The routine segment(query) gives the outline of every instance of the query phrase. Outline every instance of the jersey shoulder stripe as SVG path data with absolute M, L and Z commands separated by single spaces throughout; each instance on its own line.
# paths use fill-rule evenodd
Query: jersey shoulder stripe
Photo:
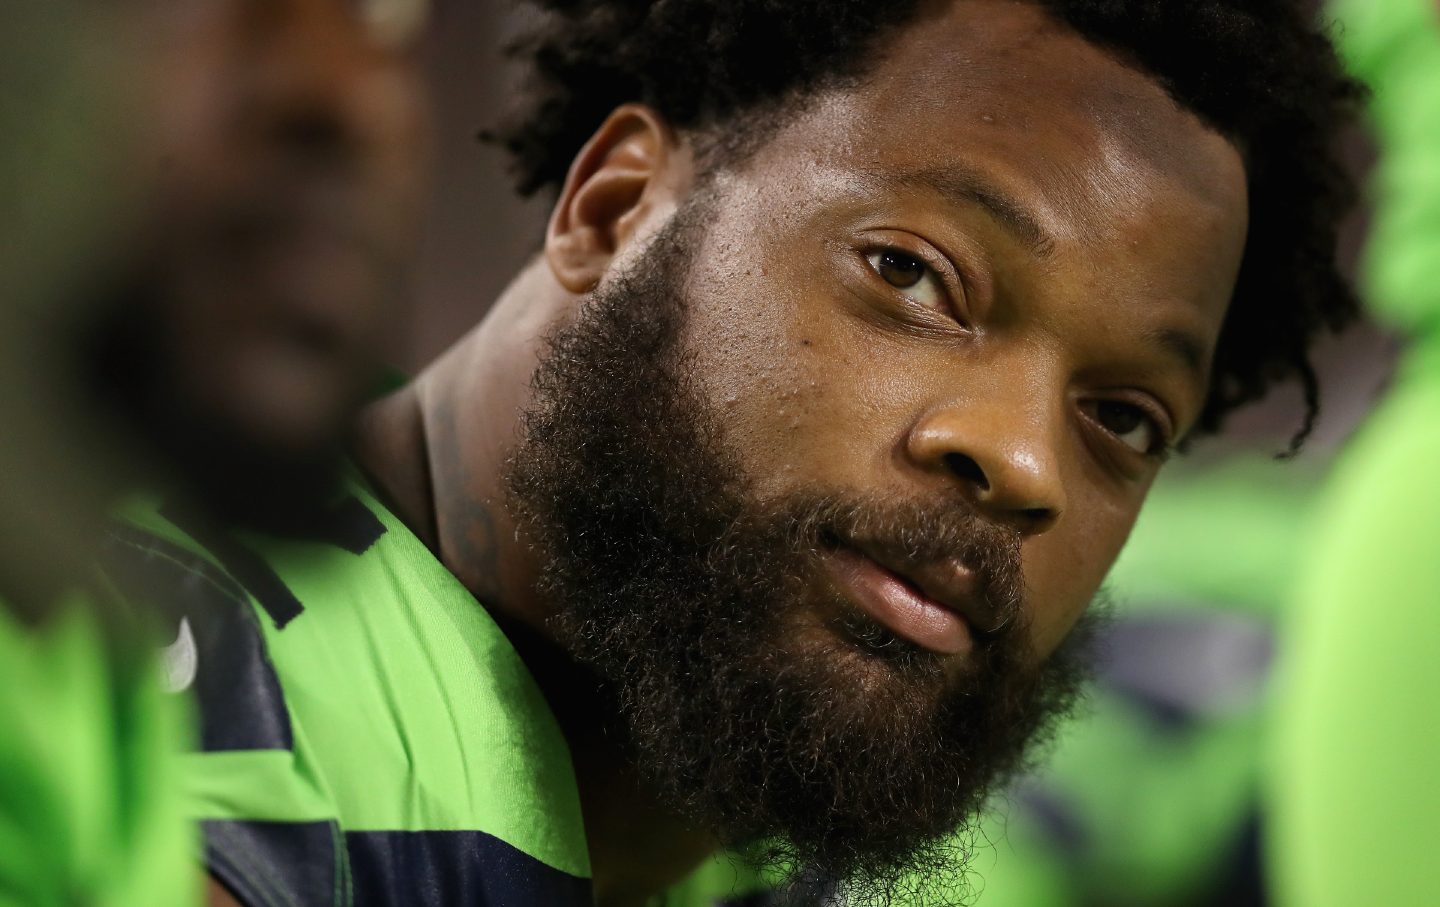
M 111 580 L 131 598 L 143 596 L 154 601 L 156 610 L 172 625 L 191 634 L 195 663 L 189 684 L 199 705 L 199 749 L 204 752 L 292 749 L 293 735 L 278 678 L 268 656 L 261 630 L 245 589 L 225 572 L 190 550 L 132 526 L 122 525 L 110 529 L 101 550 L 101 562 Z M 151 596 L 151 590 L 165 590 L 167 594 Z
M 247 907 L 418 905 L 428 907 L 455 904 L 578 907 L 592 903 L 588 861 L 573 772 L 563 737 L 526 667 L 481 605 L 367 489 L 357 484 L 345 504 L 350 516 L 327 527 L 286 538 L 240 533 L 221 536 L 174 509 L 149 507 L 110 537 L 110 571 L 151 589 L 164 588 L 173 621 L 189 620 L 199 649 L 195 688 L 202 716 L 201 751 L 189 756 L 185 774 L 194 816 L 203 820 L 209 867 Z M 655 900 L 656 907 L 755 907 L 771 903 L 770 883 L 729 858 L 718 857 L 685 883 Z
M 511 878 L 518 884 L 587 891 L 589 868 L 575 779 L 564 738 L 526 667 L 487 612 L 404 526 L 357 482 L 343 505 L 350 515 L 325 531 L 288 539 L 240 532 L 217 537 L 182 530 L 159 508 L 148 508 L 111 536 L 112 574 L 172 602 L 171 619 L 189 621 L 197 647 L 195 687 L 202 714 L 201 751 L 188 757 L 187 782 L 195 814 L 211 831 L 212 866 L 231 854 L 228 875 L 238 879 L 247 853 L 286 852 L 288 836 L 303 834 L 299 826 L 332 827 L 346 845 L 332 849 L 333 878 L 362 880 L 367 892 L 413 875 Z M 447 852 L 458 864 L 432 862 Z M 277 618 L 272 605 L 290 602 Z M 302 890 L 314 880 L 291 879 Z

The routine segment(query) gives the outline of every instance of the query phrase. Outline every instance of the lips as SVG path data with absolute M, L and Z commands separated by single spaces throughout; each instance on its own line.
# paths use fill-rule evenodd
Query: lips
M 978 638 L 987 635 L 995 626 L 979 575 L 957 558 L 919 563 L 903 563 L 880 552 L 871 553 L 863 548 L 840 545 L 830 550 L 827 561 L 852 604 L 902 639 L 941 655 L 956 656 L 969 652 Z
M 274 192 L 234 204 L 196 231 L 208 278 L 227 290 L 247 296 L 242 310 L 255 324 L 263 320 L 266 329 L 279 331 L 286 340 L 320 351 L 347 350 L 359 339 L 369 337 L 369 326 L 397 283 L 392 254 L 361 205 L 347 204 L 345 196 L 296 189 L 292 197 L 276 199 Z

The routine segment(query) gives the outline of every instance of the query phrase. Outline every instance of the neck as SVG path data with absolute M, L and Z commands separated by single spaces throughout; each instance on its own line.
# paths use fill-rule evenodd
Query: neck
M 595 692 L 597 681 L 556 646 L 545 625 L 553 607 L 535 590 L 538 569 L 533 552 L 517 540 L 515 523 L 505 502 L 504 475 L 506 457 L 519 436 L 520 420 L 530 398 L 529 382 L 543 352 L 544 337 L 573 313 L 576 299 L 558 288 L 542 265 L 532 264 L 506 291 L 484 322 L 407 387 L 371 406 L 361 418 L 355 456 L 400 517 L 487 608 L 506 631 L 552 707 L 569 743 L 579 785 L 598 906 L 636 907 L 692 871 L 716 847 L 710 836 L 696 832 L 661 806 L 605 729 L 606 715 Z

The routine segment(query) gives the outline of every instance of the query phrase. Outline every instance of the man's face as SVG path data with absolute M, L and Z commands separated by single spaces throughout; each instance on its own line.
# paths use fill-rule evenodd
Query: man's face
M 423 164 L 423 114 L 418 83 L 404 55 L 423 21 L 424 0 L 201 0 L 197 2 L 146 1 L 134 14 L 149 17 L 158 88 L 145 115 L 153 125 L 154 170 L 146 222 L 120 256 L 128 258 L 116 318 L 133 326 L 135 357 L 146 359 L 150 370 L 137 391 L 151 431 L 180 446 L 181 458 L 198 461 L 251 451 L 262 461 L 300 461 L 335 443 L 374 366 L 414 238 Z
M 1198 417 L 1207 394 L 1208 368 L 1239 267 L 1247 220 L 1244 165 L 1233 147 L 1174 104 L 1154 83 L 1062 29 L 1029 4 L 971 1 L 909 29 L 881 49 L 884 59 L 860 90 L 825 95 L 739 170 L 719 176 L 720 203 L 696 254 L 687 295 L 697 301 L 685 338 L 705 397 L 723 407 L 725 441 L 739 453 L 761 503 L 810 485 L 899 499 L 963 497 L 988 518 L 1019 533 L 1031 646 L 1038 657 L 1053 650 L 1090 600 L 1121 547 L 1165 453 Z M 972 636 L 990 617 L 967 612 L 964 569 L 951 579 L 961 621 L 883 591 L 894 580 L 841 550 L 829 566 L 834 583 L 868 610 L 911 641 L 963 662 Z M 944 598 L 945 578 L 910 574 L 900 579 Z
M 636 243 L 553 343 L 509 478 L 526 530 L 542 555 L 542 590 L 554 600 L 562 641 L 606 679 L 637 760 L 682 813 L 730 838 L 779 835 L 806 863 L 883 883 L 908 862 L 929 865 L 932 843 L 977 809 L 989 784 L 1020 761 L 1027 741 L 1067 704 L 1075 672 L 1065 641 L 1122 545 L 1165 452 L 1201 413 L 1209 364 L 1238 269 L 1246 227 L 1245 176 L 1238 154 L 1141 76 L 1054 24 L 1031 5 L 982 1 L 957 4 L 890 40 L 860 86 L 823 93 L 738 166 L 713 173 L 650 243 Z

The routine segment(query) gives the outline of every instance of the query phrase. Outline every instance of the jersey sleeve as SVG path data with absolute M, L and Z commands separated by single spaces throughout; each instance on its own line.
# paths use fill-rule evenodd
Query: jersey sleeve
M 433 905 L 480 903 L 588 904 L 593 901 L 578 790 L 564 737 L 523 662 L 480 602 L 401 524 L 358 486 L 304 523 L 265 533 L 215 526 L 185 511 L 153 507 L 111 533 L 111 571 L 118 582 L 167 604 L 171 643 L 165 659 L 172 688 L 190 690 L 199 705 L 198 744 L 183 772 L 191 815 L 201 822 L 209 870 L 247 907 L 302 904 Z
M 348 866 L 335 811 L 322 786 L 296 754 L 296 734 L 281 684 L 267 650 L 266 623 L 272 619 L 265 607 L 189 537 L 144 513 L 132 521 L 112 527 L 104 552 L 107 576 L 126 599 L 150 599 L 164 615 L 169 643 L 162 652 L 163 681 L 171 693 L 193 696 L 197 714 L 195 748 L 181 757 L 177 773 L 185 814 L 200 825 L 207 869 L 246 907 L 282 907 L 297 904 L 349 904 Z

